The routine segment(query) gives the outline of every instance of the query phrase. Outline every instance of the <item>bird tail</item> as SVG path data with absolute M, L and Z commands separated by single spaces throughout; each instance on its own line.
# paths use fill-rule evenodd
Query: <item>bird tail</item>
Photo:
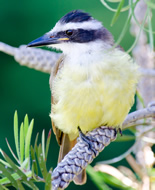
M 64 157 L 75 145 L 77 143 L 76 139 L 72 141 L 70 141 L 69 136 L 67 134 L 63 134 L 61 143 L 60 148 L 59 154 L 58 163 L 61 162 L 61 161 Z M 86 170 L 84 169 L 83 171 L 74 178 L 74 183 L 80 185 L 84 184 L 85 182 L 86 184 Z

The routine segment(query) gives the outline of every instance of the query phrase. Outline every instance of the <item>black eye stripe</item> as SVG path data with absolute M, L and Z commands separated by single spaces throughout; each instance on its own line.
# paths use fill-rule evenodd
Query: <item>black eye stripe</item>
M 84 34 L 85 33 L 89 34 L 87 33 L 93 33 L 96 31 L 94 30 L 85 30 L 80 28 L 78 29 L 70 29 L 63 31 L 58 32 L 57 35 L 57 36 L 68 35 L 73 34 L 77 35 L 83 33 Z
M 70 29 L 69 30 L 58 32 L 56 36 L 58 37 L 62 37 L 66 36 L 70 38 L 70 41 L 75 42 L 83 43 L 84 42 L 88 42 L 96 39 L 96 38 L 95 34 L 96 30 L 90 30 L 78 29 L 74 30 Z
M 111 44 L 113 44 L 113 38 L 109 31 L 107 29 L 103 28 L 102 28 L 99 30 L 87 30 L 79 28 L 80 29 L 73 29 L 62 31 L 58 32 L 56 35 L 56 37 L 60 38 L 67 37 L 71 40 L 68 41 L 73 42 L 82 43 L 94 41 L 99 39 L 105 41 L 110 40 Z M 66 31 L 67 31 L 68 34 L 66 34 Z

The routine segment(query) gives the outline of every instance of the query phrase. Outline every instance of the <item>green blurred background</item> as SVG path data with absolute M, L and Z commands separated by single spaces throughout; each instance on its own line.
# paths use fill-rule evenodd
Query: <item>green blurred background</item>
M 46 135 L 51 127 L 51 123 L 49 115 L 51 103 L 50 97 L 51 97 L 49 86 L 49 75 L 26 67 L 21 67 L 12 57 L 0 52 L 0 146 L 6 153 L 10 155 L 4 138 L 8 139 L 14 150 L 13 125 L 13 116 L 16 109 L 18 111 L 19 123 L 22 122 L 25 115 L 27 113 L 30 119 L 34 118 L 35 122 L 34 126 L 33 137 L 35 137 L 37 133 L 45 129 Z M 104 7 L 99 0 L 80 0 L 76 1 L 70 0 L 58 0 L 54 1 L 50 0 L 4 0 L 0 0 L 0 41 L 8 44 L 17 47 L 23 44 L 27 44 L 38 37 L 49 31 L 62 16 L 68 12 L 75 9 L 80 9 L 90 13 L 95 18 L 103 22 L 104 26 L 110 30 L 116 39 L 117 39 L 122 29 L 127 17 L 127 13 L 122 13 L 117 23 L 112 28 L 110 25 L 113 14 Z M 98 161 L 110 159 L 119 155 L 130 147 L 133 142 L 129 143 L 118 143 L 114 142 L 104 150 L 92 164 L 93 165 Z M 52 137 L 48 161 L 48 168 L 56 166 L 59 147 L 56 142 L 54 135 L 52 133 Z M 94 189 L 98 189 L 95 187 L 89 178 L 87 184 L 80 187 L 71 183 L 68 189 L 79 189 L 84 190 L 89 188 Z M 129 48 L 133 41 L 133 38 L 128 32 L 124 40 L 122 41 L 121 46 L 125 49 Z M 125 160 L 118 163 L 119 164 L 127 164 Z M 117 163 L 113 165 L 117 167 Z M 43 189 L 42 185 L 39 189 Z

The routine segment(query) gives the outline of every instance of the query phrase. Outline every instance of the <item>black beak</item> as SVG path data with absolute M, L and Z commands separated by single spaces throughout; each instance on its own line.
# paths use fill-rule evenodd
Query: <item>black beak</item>
M 63 41 L 67 41 L 70 39 L 65 37 L 65 38 L 56 37 L 54 36 L 50 36 L 46 34 L 44 36 L 40 37 L 33 41 L 28 44 L 27 47 L 35 47 L 49 45 L 54 44 L 58 44 L 62 42 Z

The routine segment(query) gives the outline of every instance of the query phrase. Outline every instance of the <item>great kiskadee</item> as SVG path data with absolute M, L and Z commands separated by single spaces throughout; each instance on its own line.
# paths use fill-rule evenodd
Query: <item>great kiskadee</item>
M 29 47 L 42 46 L 47 46 L 62 50 L 63 54 L 56 64 L 51 74 L 50 81 L 50 86 L 52 94 L 52 102 L 51 115 L 53 130 L 60 146 L 59 163 L 71 148 L 75 145 L 78 134 L 78 126 L 85 133 L 103 125 L 111 127 L 120 127 L 134 102 L 134 96 L 139 76 L 138 67 L 134 62 L 130 56 L 119 47 L 113 48 L 114 42 L 113 37 L 111 34 L 103 25 L 88 14 L 78 10 L 70 12 L 61 18 L 56 24 L 54 28 L 43 36 L 35 40 L 28 44 Z M 75 180 L 76 183 L 80 184 L 84 183 L 86 179 L 83 171 Z

